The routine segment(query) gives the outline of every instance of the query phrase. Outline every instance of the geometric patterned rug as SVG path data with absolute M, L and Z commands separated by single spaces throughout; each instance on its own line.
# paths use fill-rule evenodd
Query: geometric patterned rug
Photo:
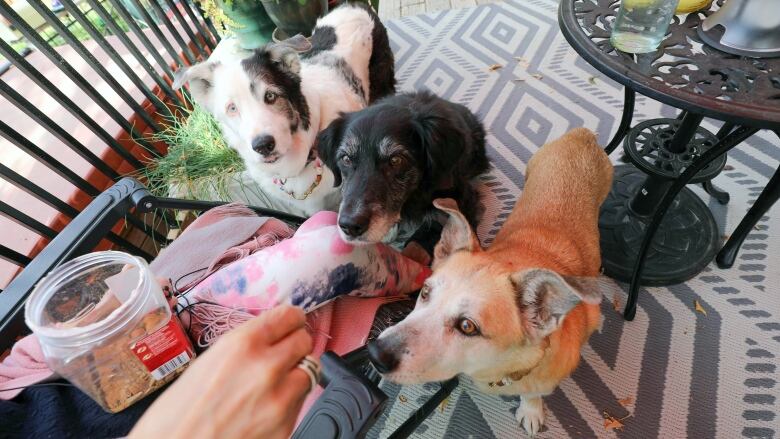
M 579 437 L 668 438 L 772 438 L 780 435 L 780 214 L 780 206 L 775 206 L 747 239 L 734 268 L 724 271 L 711 264 L 702 274 L 681 285 L 642 289 L 635 321 L 627 322 L 605 300 L 603 332 L 594 334 L 583 351 L 581 366 L 545 402 L 547 408 L 546 429 L 539 438 Z M 568 46 L 557 25 L 557 0 L 523 0 L 410 17 L 387 22 L 397 63 L 396 74 L 402 90 L 428 89 L 445 98 L 465 104 L 482 117 L 488 130 L 489 154 L 495 169 L 484 181 L 483 194 L 488 209 L 478 232 L 483 243 L 488 245 L 523 189 L 525 165 L 539 147 L 574 127 L 585 126 L 595 131 L 604 145 L 616 129 L 622 108 L 622 88 L 593 69 Z M 515 438 L 524 436 L 514 417 L 519 398 L 484 395 L 464 381 L 414 434 L 418 438 Z M 731 194 L 731 202 L 724 207 L 697 188 L 691 187 L 710 207 L 724 237 L 732 231 L 780 163 L 780 142 L 772 133 L 761 132 L 730 153 L 727 168 L 714 183 Z M 386 438 L 407 416 L 439 388 L 437 384 L 404 387 L 382 383 L 391 403 L 368 437 Z M 635 123 L 649 118 L 677 116 L 674 109 L 637 95 Z M 602 414 L 605 410 L 623 422 L 623 431 L 606 431 Z M 703 125 L 715 132 L 720 122 L 707 120 Z M 695 311 L 694 301 L 698 301 L 707 314 Z M 488 69 L 498 63 L 501 69 Z

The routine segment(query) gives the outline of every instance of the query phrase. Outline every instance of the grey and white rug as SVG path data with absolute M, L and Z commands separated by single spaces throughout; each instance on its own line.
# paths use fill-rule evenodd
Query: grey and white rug
M 606 302 L 604 331 L 592 337 L 577 371 L 547 400 L 547 430 L 538 437 L 711 438 L 772 438 L 780 434 L 780 272 L 780 206 L 776 206 L 750 235 L 733 270 L 720 270 L 713 264 L 693 280 L 677 286 L 643 289 L 636 319 L 628 323 Z M 496 170 L 484 181 L 488 211 L 479 232 L 484 243 L 489 243 L 522 191 L 526 163 L 537 148 L 574 127 L 584 126 L 596 131 L 604 144 L 615 131 L 622 107 L 622 88 L 593 69 L 571 49 L 558 29 L 555 0 L 521 0 L 405 18 L 387 23 L 397 62 L 397 76 L 403 89 L 429 89 L 448 99 L 465 104 L 482 116 L 488 129 L 489 153 Z M 520 400 L 485 395 L 464 382 L 438 410 L 418 428 L 413 438 L 514 438 L 524 436 L 513 416 Z M 733 196 L 725 207 L 698 191 L 710 206 L 724 235 L 729 235 L 779 164 L 780 140 L 764 132 L 729 154 L 729 169 L 714 181 Z M 389 407 L 369 436 L 385 438 L 439 387 L 435 384 L 402 388 L 384 383 L 391 400 Z M 635 120 L 675 115 L 675 110 L 638 96 Z M 606 431 L 602 411 L 623 419 L 623 431 Z M 694 299 L 706 310 L 706 315 L 694 310 Z M 624 397 L 635 400 L 625 408 L 618 402 Z M 503 67 L 493 71 L 488 68 L 496 63 Z

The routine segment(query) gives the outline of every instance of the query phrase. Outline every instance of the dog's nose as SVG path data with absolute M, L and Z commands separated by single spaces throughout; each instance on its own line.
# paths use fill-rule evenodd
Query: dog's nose
M 384 374 L 392 371 L 398 366 L 399 362 L 398 358 L 391 352 L 382 348 L 380 340 L 368 342 L 367 349 L 370 360 L 378 372 Z
M 275 146 L 275 140 L 273 136 L 269 135 L 263 135 L 255 138 L 252 143 L 252 147 L 254 151 L 260 154 L 264 155 L 268 155 L 274 150 Z
M 368 228 L 370 221 L 370 216 L 366 215 L 352 216 L 342 216 L 339 217 L 339 226 L 346 235 L 350 237 L 358 237 L 365 233 Z

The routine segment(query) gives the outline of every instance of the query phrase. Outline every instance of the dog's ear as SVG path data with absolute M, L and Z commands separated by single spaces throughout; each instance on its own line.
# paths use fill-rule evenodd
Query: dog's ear
M 215 69 L 219 66 L 219 62 L 211 62 L 207 61 L 188 67 L 182 67 L 174 73 L 174 80 L 172 86 L 173 89 L 180 89 L 185 83 L 189 83 L 189 90 L 192 97 L 195 102 L 207 108 L 210 108 L 210 100 L 213 78 Z
M 300 65 L 300 59 L 298 51 L 294 48 L 282 42 L 267 45 L 265 49 L 267 52 L 271 61 L 278 63 L 282 70 L 289 72 L 295 75 L 299 75 L 301 66 Z
M 434 268 L 452 254 L 459 251 L 467 251 L 471 252 L 481 250 L 480 244 L 475 234 L 465 216 L 461 213 L 455 200 L 448 198 L 441 198 L 433 201 L 434 206 L 448 214 L 448 219 L 442 231 L 440 240 L 436 245 L 434 249 L 434 257 L 433 266 Z
M 599 304 L 604 294 L 611 295 L 620 290 L 617 284 L 609 278 L 603 276 L 595 277 L 562 276 L 548 269 L 529 269 L 511 275 L 510 279 L 516 291 L 517 302 L 526 332 L 532 339 L 537 340 L 550 334 L 560 327 L 569 311 L 582 302 L 590 304 Z
M 301 34 L 296 34 L 296 35 L 280 42 L 276 45 L 284 46 L 296 51 L 300 53 L 305 52 L 311 50 L 312 46 L 311 42 L 305 37 Z
M 318 155 L 322 162 L 334 173 L 334 187 L 340 186 L 342 181 L 342 177 L 337 164 L 336 154 L 344 135 L 344 129 L 346 125 L 346 115 L 342 112 L 339 117 L 331 122 L 325 129 L 318 134 L 317 143 L 317 149 Z
M 452 169 L 465 151 L 467 134 L 463 128 L 454 124 L 449 116 L 451 112 L 447 105 L 452 105 L 437 99 L 431 96 L 419 103 L 415 103 L 411 109 L 412 113 L 411 124 L 413 129 L 420 137 L 427 163 L 427 170 L 434 184 L 438 184 L 440 179 L 449 177 Z

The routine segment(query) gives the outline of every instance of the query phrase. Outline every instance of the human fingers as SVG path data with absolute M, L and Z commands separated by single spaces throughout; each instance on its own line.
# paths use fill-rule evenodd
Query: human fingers
M 281 379 L 279 387 L 279 395 L 284 396 L 304 396 L 314 389 L 319 383 L 321 371 L 319 361 L 312 356 L 308 355 L 297 364 Z
M 264 355 L 264 366 L 257 365 L 260 367 L 267 367 L 266 373 L 272 377 L 279 377 L 294 367 L 307 355 L 312 352 L 313 344 L 311 336 L 307 333 L 305 329 L 301 328 L 271 347 L 265 350 Z
M 259 344 L 272 345 L 284 339 L 290 334 L 304 327 L 305 323 L 305 314 L 301 308 L 288 305 L 280 305 L 265 312 L 256 318 L 250 320 L 234 330 L 240 335 L 247 336 Z

